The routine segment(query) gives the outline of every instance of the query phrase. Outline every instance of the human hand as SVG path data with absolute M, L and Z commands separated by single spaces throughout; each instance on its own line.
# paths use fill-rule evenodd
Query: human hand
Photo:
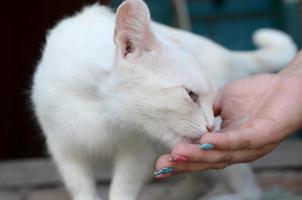
M 214 133 L 206 133 L 201 140 L 201 144 L 211 144 L 202 146 L 208 150 L 202 150 L 199 145 L 185 144 L 179 144 L 174 147 L 170 155 L 164 155 L 159 158 L 156 166 L 157 170 L 167 167 L 173 167 L 173 173 L 200 171 L 210 169 L 219 169 L 235 163 L 250 162 L 262 157 L 272 150 L 291 133 L 302 126 L 302 79 L 301 75 L 285 74 L 265 74 L 251 77 L 233 82 L 226 86 L 219 94 L 214 104 L 214 110 L 216 114 L 221 116 L 223 121 L 221 131 Z M 170 176 L 172 173 L 160 174 L 156 178 L 164 178 Z

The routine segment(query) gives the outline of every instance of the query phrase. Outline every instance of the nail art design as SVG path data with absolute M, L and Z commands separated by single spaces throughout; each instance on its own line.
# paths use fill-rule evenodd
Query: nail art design
M 200 147 L 200 149 L 205 150 L 211 150 L 215 147 L 214 146 L 213 144 L 205 143 L 206 144 L 202 144 L 198 147 Z
M 168 174 L 170 174 L 174 172 L 174 169 L 171 167 L 166 167 L 164 168 L 163 168 L 159 170 L 154 172 L 154 176 L 158 176 Z

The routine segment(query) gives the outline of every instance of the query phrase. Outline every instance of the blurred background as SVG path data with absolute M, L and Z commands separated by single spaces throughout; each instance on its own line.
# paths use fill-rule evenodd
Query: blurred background
M 1 7 L 3 23 L 1 48 L 2 62 L 2 74 L 1 83 L 2 95 L 0 99 L 2 110 L 0 132 L 1 136 L 0 143 L 0 200 L 1 200 L 1 186 L 11 178 L 4 175 L 10 175 L 12 164 L 18 159 L 45 158 L 47 154 L 41 132 L 34 118 L 29 101 L 29 92 L 33 72 L 41 54 L 47 30 L 54 26 L 62 17 L 71 15 L 80 9 L 85 5 L 97 2 L 111 6 L 114 10 L 123 0 L 31 0 L 29 1 L 4 1 Z M 300 48 L 302 47 L 302 1 L 296 0 L 145 0 L 149 6 L 153 20 L 172 26 L 184 29 L 207 37 L 233 50 L 249 50 L 255 48 L 251 41 L 252 34 L 256 29 L 264 27 L 273 27 L 289 33 Z M 254 166 L 260 170 L 265 169 L 291 170 L 291 179 L 296 181 L 289 187 L 295 192 L 302 193 L 302 139 L 301 134 L 297 134 L 268 160 Z M 37 172 L 49 166 L 43 162 L 37 161 L 40 168 L 35 165 Z M 16 165 L 21 169 L 27 165 L 33 170 L 32 164 L 25 161 Z M 269 181 L 274 182 L 280 181 L 277 177 L 282 175 L 278 174 Z M 20 172 L 24 179 L 27 173 Z

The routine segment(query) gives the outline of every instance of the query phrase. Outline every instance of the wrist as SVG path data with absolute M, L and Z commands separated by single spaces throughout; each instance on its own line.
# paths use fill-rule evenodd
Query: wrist
M 292 74 L 301 75 L 302 77 L 302 51 L 300 51 L 294 59 L 287 67 L 280 71 L 280 74 Z
M 283 105 L 286 109 L 284 111 L 284 116 L 283 120 L 288 122 L 287 123 L 287 129 L 288 135 L 293 133 L 297 130 L 302 128 L 302 73 L 297 72 L 299 71 L 295 71 L 292 73 L 283 73 L 279 74 L 279 85 L 280 87 L 278 92 L 286 98 L 286 100 Z

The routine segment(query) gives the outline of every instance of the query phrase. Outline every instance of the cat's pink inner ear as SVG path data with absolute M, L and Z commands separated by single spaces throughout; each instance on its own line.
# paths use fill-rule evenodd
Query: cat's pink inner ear
M 117 11 L 116 21 L 114 35 L 114 40 L 118 47 L 122 55 L 125 57 L 130 53 L 134 53 L 135 52 L 140 53 L 145 50 L 150 50 L 155 37 L 150 26 L 151 22 L 149 10 L 146 4 L 141 0 L 127 0 L 121 4 Z

